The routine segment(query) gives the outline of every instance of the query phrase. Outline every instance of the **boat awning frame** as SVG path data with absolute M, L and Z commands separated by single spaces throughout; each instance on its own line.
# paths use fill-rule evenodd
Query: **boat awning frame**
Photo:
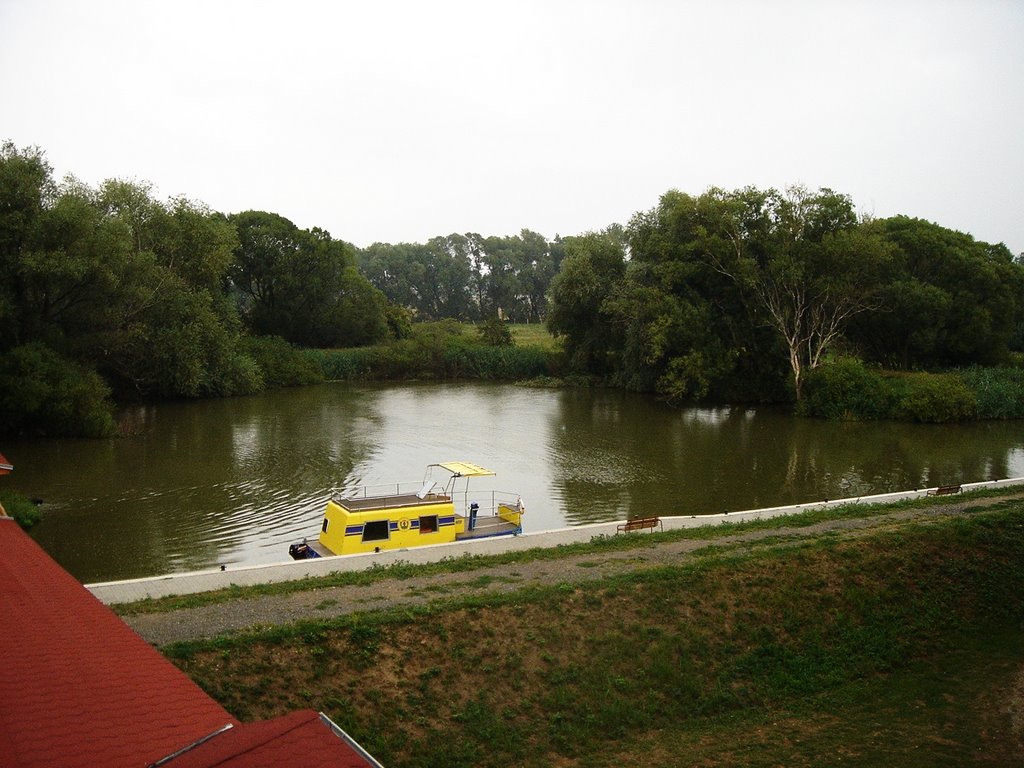
M 430 467 L 439 467 L 444 469 L 451 473 L 455 477 L 472 477 L 495 476 L 495 472 L 470 462 L 454 461 L 428 465 L 428 472 Z

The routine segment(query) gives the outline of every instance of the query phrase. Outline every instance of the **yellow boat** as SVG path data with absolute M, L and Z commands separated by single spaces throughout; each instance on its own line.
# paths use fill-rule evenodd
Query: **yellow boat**
M 492 490 L 469 498 L 469 478 L 494 476 L 495 472 L 469 462 L 446 462 L 428 465 L 423 483 L 371 488 L 357 488 L 331 497 L 327 504 L 318 539 L 290 545 L 289 554 L 295 559 L 353 554 L 518 534 L 522 533 L 521 518 L 525 511 L 521 496 Z

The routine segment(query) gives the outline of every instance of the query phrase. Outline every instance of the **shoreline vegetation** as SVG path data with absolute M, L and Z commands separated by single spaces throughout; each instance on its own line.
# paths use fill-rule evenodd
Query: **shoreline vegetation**
M 1002 491 L 816 514 L 701 531 L 702 547 L 641 568 L 635 555 L 679 545 L 679 534 L 633 534 L 547 553 L 555 565 L 546 583 L 530 582 L 527 556 L 472 564 L 461 562 L 367 574 L 365 581 L 306 583 L 311 598 L 329 612 L 331 589 L 344 589 L 357 606 L 347 615 L 270 625 L 231 635 L 164 646 L 163 652 L 228 709 L 245 721 L 301 706 L 323 710 L 388 766 L 694 765 L 737 766 L 792 764 L 809 766 L 854 765 L 1011 765 L 1024 757 L 1024 497 Z M 364 590 L 374 583 L 391 594 L 427 594 L 426 602 L 370 611 L 357 607 Z M 259 596 L 244 590 L 229 598 L 259 623 Z M 163 604 L 173 622 L 187 621 L 190 606 Z M 451 575 L 451 590 L 431 587 L 424 578 Z M 608 566 L 616 551 L 623 569 Z
M 935 422 L 1024 417 L 1024 256 L 930 222 L 899 216 L 878 220 L 857 216 L 851 198 L 828 189 L 710 189 L 696 196 L 669 189 L 653 208 L 600 231 L 551 239 L 526 229 L 515 235 L 448 234 L 420 243 L 352 245 L 317 227 L 303 229 L 272 211 L 221 213 L 183 197 L 159 201 L 147 183 L 110 179 L 94 188 L 72 177 L 57 182 L 40 147 L 18 148 L 8 140 L 0 148 L 0 429 L 4 435 L 109 437 L 118 433 L 113 403 L 235 396 L 325 380 L 471 379 L 532 382 L 539 386 L 610 386 L 650 394 L 673 404 L 786 404 L 800 415 L 840 419 L 884 419 Z

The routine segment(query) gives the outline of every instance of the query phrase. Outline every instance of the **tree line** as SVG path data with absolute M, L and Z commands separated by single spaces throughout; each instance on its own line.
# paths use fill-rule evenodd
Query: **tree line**
M 359 265 L 364 275 L 393 303 L 411 310 L 419 320 L 453 319 L 474 322 L 496 317 L 519 323 L 543 322 L 548 312 L 548 291 L 565 253 L 560 237 L 550 242 L 539 234 L 524 228 L 519 235 L 482 237 L 473 233 L 434 237 L 423 244 L 395 244 L 375 243 L 359 253 Z
M 278 214 L 257 210 L 226 215 L 183 197 L 158 201 L 149 184 L 111 179 L 94 188 L 70 177 L 58 183 L 42 149 L 5 142 L 0 149 L 0 432 L 108 434 L 112 429 L 109 400 L 226 396 L 257 392 L 269 387 L 323 379 L 322 356 L 300 354 L 294 349 L 355 348 L 384 344 L 409 337 L 413 320 L 479 321 L 495 317 L 534 323 L 545 318 L 548 287 L 560 261 L 560 246 L 526 230 L 514 237 L 484 237 L 474 234 L 437 237 L 425 244 L 376 244 L 362 251 L 320 228 L 302 229 Z
M 550 330 L 563 337 L 573 367 L 600 375 L 626 388 L 658 392 L 672 400 L 714 399 L 719 401 L 782 402 L 802 399 L 806 381 L 831 357 L 846 355 L 865 363 L 902 371 L 1008 364 L 1024 349 L 1024 267 L 1003 244 L 992 245 L 926 221 L 900 216 L 884 219 L 858 219 L 851 198 L 827 189 L 812 191 L 796 186 L 784 191 L 749 188 L 733 191 L 712 189 L 697 197 L 669 190 L 653 209 L 635 214 L 626 228 L 565 239 L 565 258 L 551 288 Z
M 146 184 L 110 179 L 94 189 L 71 177 L 57 183 L 41 149 L 20 149 L 7 141 L 0 150 L 0 431 L 103 434 L 111 430 L 109 399 L 224 396 L 256 392 L 287 379 L 317 378 L 300 358 L 287 370 L 279 366 L 279 355 L 295 353 L 282 339 L 303 346 L 357 345 L 380 342 L 401 329 L 404 317 L 357 271 L 355 248 L 319 229 L 303 230 L 276 214 L 252 211 L 226 216 L 182 197 L 159 202 Z
M 549 374 L 577 374 L 677 401 L 783 402 L 801 399 L 825 361 L 838 355 L 899 371 L 1007 363 L 1024 348 L 1024 266 L 1005 249 L 915 218 L 858 219 L 850 197 L 828 190 L 710 190 L 697 197 L 669 190 L 653 209 L 635 214 L 626 226 L 549 241 L 526 228 L 514 236 L 446 235 L 421 243 L 376 244 L 361 250 L 319 228 L 304 230 L 276 213 L 258 211 L 224 214 L 183 197 L 161 202 L 148 184 L 111 179 L 94 188 L 72 178 L 57 182 L 42 150 L 5 143 L 0 150 L 0 432 L 107 434 L 112 428 L 109 400 L 226 396 L 323 379 L 327 358 L 301 349 L 360 348 L 367 351 L 334 359 L 333 366 L 358 376 L 378 368 L 407 374 L 426 359 L 434 372 L 531 370 L 545 363 Z M 495 336 L 494 318 L 526 323 L 543 322 L 563 341 L 564 355 L 509 364 L 509 355 L 467 359 L 465 344 L 454 350 L 445 339 L 459 330 L 451 321 L 491 321 L 487 336 Z M 416 321 L 443 321 L 432 331 Z

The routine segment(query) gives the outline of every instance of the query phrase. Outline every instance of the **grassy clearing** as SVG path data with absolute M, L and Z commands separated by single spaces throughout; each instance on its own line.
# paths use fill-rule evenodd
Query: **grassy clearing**
M 547 351 L 557 351 L 560 347 L 560 343 L 547 329 L 543 323 L 534 323 L 530 324 L 510 324 L 509 328 L 516 346 L 524 346 L 537 347 Z
M 968 501 L 976 502 L 1005 497 L 1009 492 L 1024 496 L 1024 487 L 981 490 L 954 496 L 904 501 L 885 505 L 853 505 L 808 511 L 779 518 L 704 526 L 699 528 L 621 536 L 598 536 L 589 542 L 487 556 L 467 555 L 445 559 L 437 563 L 417 565 L 401 562 L 388 566 L 375 565 L 363 571 L 334 573 L 323 577 L 313 577 L 294 581 L 246 586 L 233 585 L 228 588 L 191 595 L 171 596 L 113 605 L 112 609 L 120 615 L 164 612 L 268 595 L 284 594 L 342 586 L 363 586 L 386 579 L 405 579 L 442 573 L 454 574 L 541 560 L 557 560 L 567 556 L 644 548 L 668 541 L 725 539 L 736 534 L 751 531 L 806 527 L 832 520 L 870 518 L 886 512 L 958 505 Z
M 829 537 L 742 552 L 710 551 L 671 567 L 619 575 L 579 587 L 555 586 L 465 597 L 418 609 L 375 613 L 274 628 L 261 633 L 169 647 L 166 653 L 231 711 L 244 719 L 276 715 L 299 706 L 324 710 L 388 766 L 837 765 L 1019 765 L 1020 733 L 1014 730 L 1014 704 L 1020 709 L 1024 627 L 1024 504 L 1019 502 L 965 517 L 941 517 L 844 539 Z

